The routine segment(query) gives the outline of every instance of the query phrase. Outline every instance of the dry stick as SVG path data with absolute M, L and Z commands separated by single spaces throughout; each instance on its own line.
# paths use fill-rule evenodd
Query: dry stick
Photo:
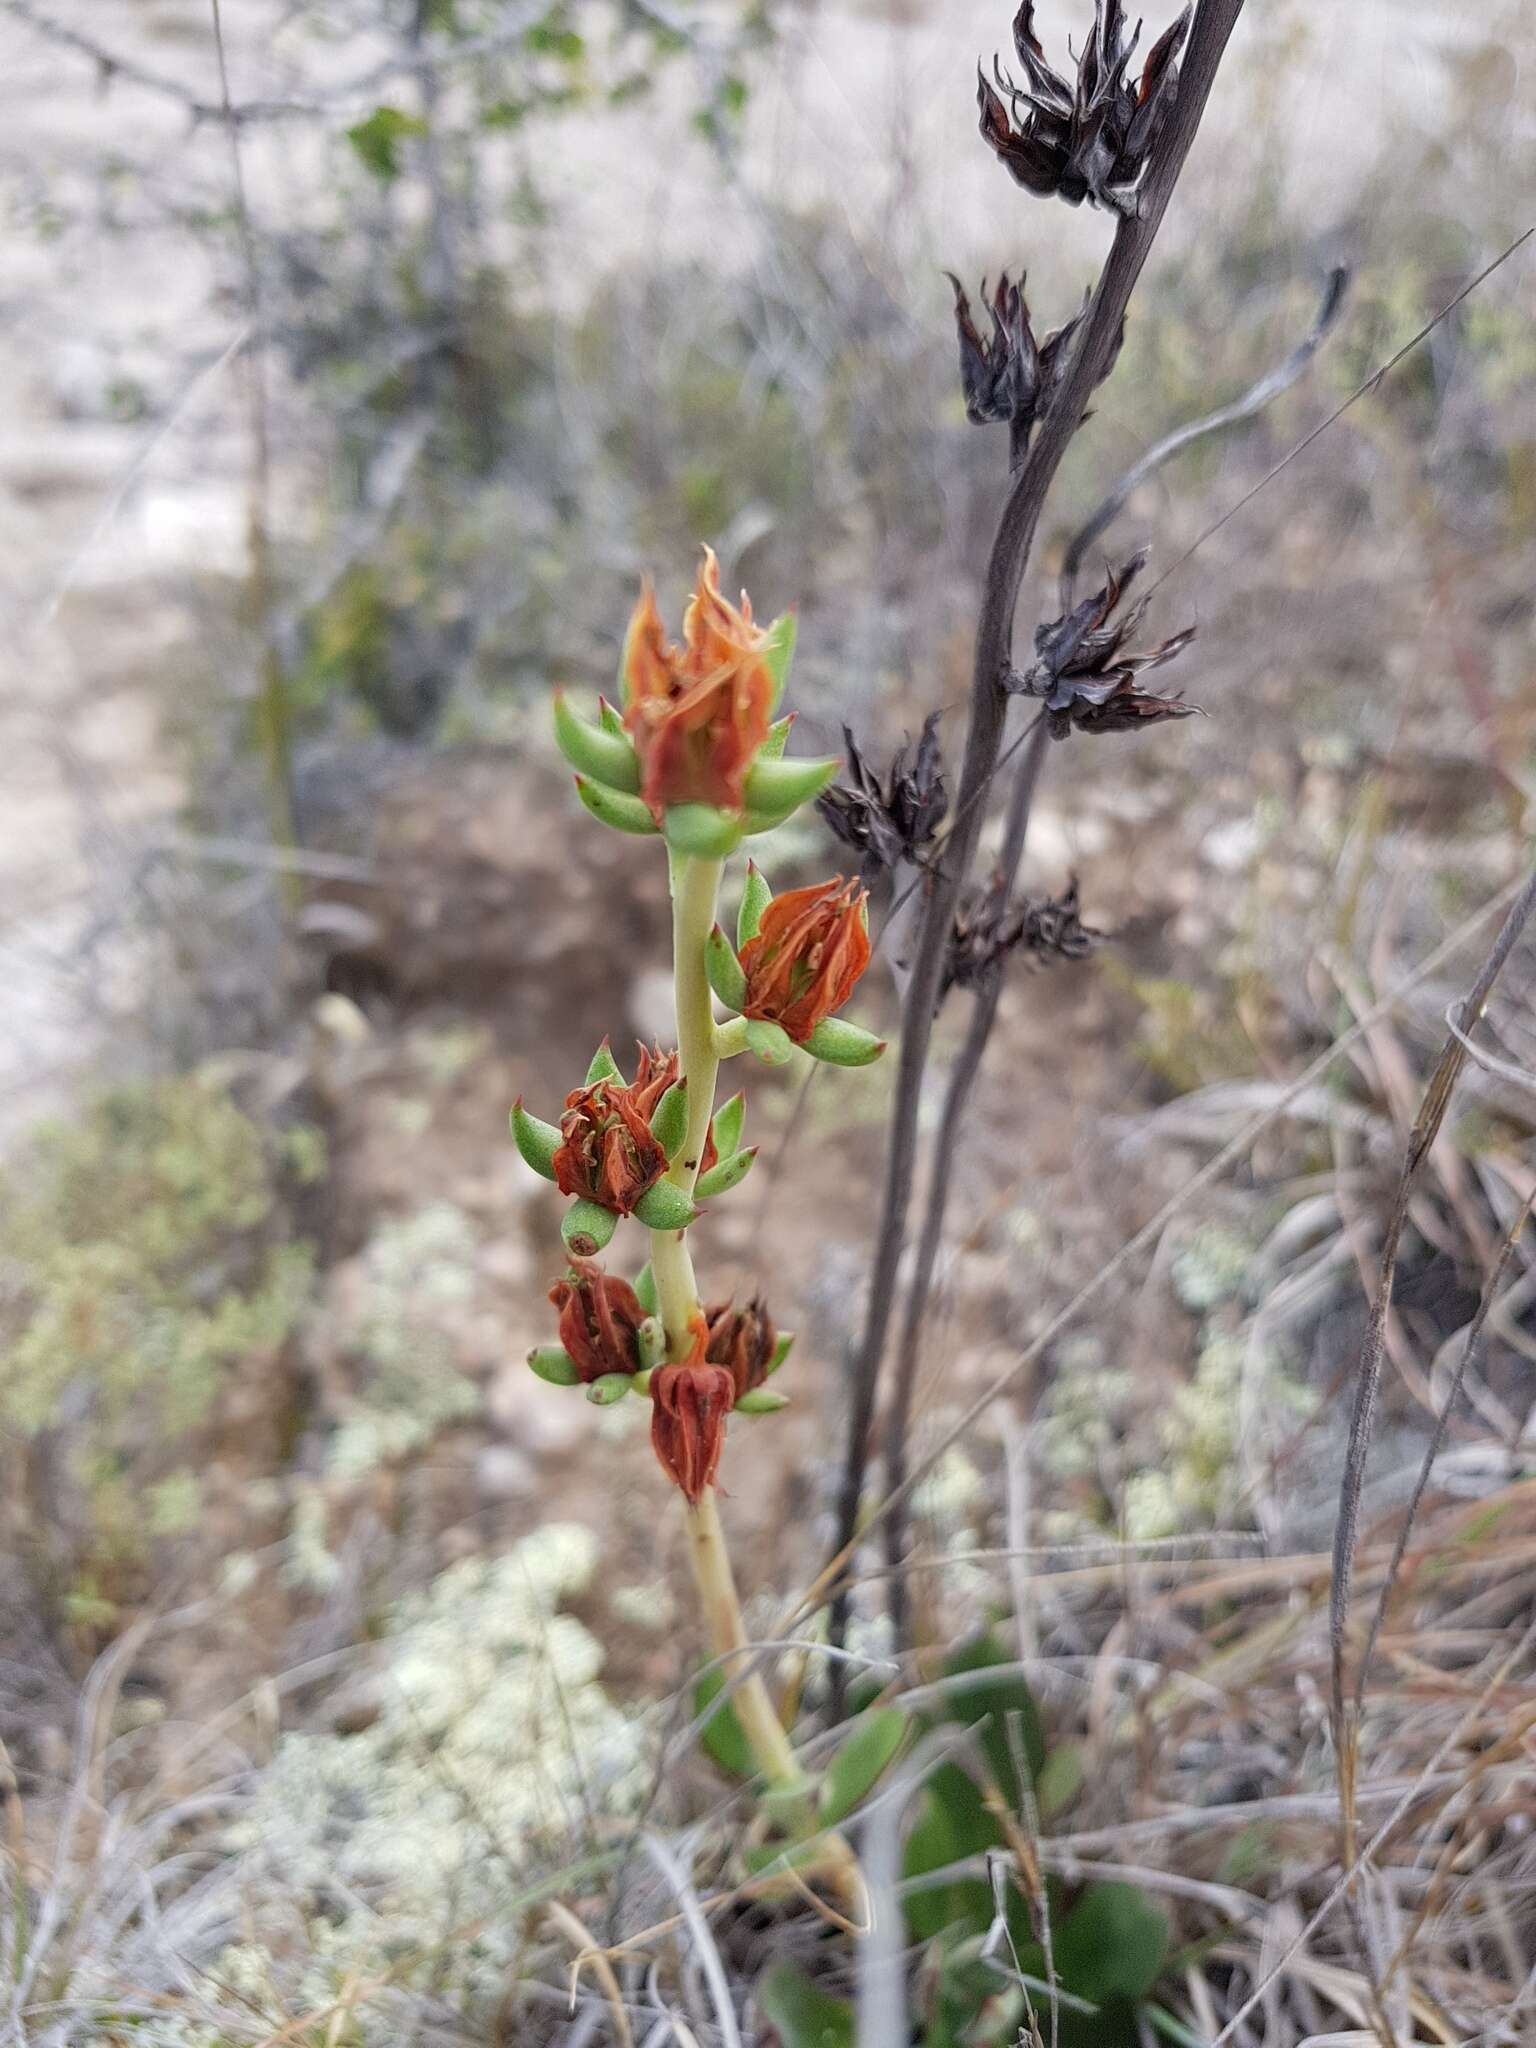
M 884 1481 L 888 1491 L 898 1495 L 898 1504 L 886 1523 L 885 1544 L 891 1571 L 889 1606 L 897 1643 L 905 1640 L 909 1609 L 908 1589 L 900 1568 L 906 1548 L 907 1518 L 903 1489 L 907 1471 L 910 1423 L 926 1316 L 945 1228 L 954 1170 L 968 1104 L 996 1019 L 1004 980 L 1003 959 L 993 962 L 984 985 L 973 1001 L 966 1035 L 950 1072 L 934 1153 L 926 1205 L 898 1343 L 893 1399 L 885 1431 Z M 1043 714 L 1037 714 L 1017 769 L 1010 798 L 1005 844 L 1000 865 L 1002 899 L 1011 894 L 1022 856 L 1032 800 L 1050 733 Z
M 1331 1711 L 1339 1777 L 1341 1860 L 1346 1873 L 1354 1866 L 1357 1835 L 1354 1812 L 1359 1728 L 1368 1663 L 1362 1658 L 1352 1699 L 1345 1700 L 1346 1637 L 1361 1497 L 1382 1369 L 1385 1336 L 1401 1238 L 1421 1168 L 1437 1136 L 1468 1055 L 1463 1036 L 1482 1018 L 1490 993 L 1536 902 L 1536 870 L 1534 866 L 1509 911 L 1491 950 L 1451 1029 L 1426 1089 L 1408 1143 L 1381 1254 L 1377 1289 L 1360 1361 L 1335 1533 L 1330 1601 Z
M 980 797 L 995 771 L 1004 729 L 1015 610 L 1028 555 L 1048 489 L 1096 388 L 1109 370 L 1128 301 L 1148 257 L 1196 132 L 1243 0 L 1201 0 L 1192 28 L 1173 109 L 1134 216 L 1121 220 L 1062 384 L 1010 486 L 988 563 L 975 648 L 971 708 L 953 829 L 924 911 L 903 1020 L 881 1214 L 863 1335 L 850 1364 L 850 1411 L 834 1551 L 842 1554 L 857 1528 L 877 1386 L 892 1312 L 914 1178 L 922 1085 L 956 905 L 973 859 L 982 823 Z M 849 1596 L 840 1588 L 830 1618 L 832 1641 L 843 1640 Z
M 1171 1220 L 1245 1154 L 1249 1147 L 1322 1077 L 1340 1054 L 1359 1041 L 1374 1022 L 1393 1011 L 1406 996 L 1457 951 L 1480 923 L 1510 902 L 1520 885 L 1511 884 L 1454 931 L 1385 996 L 1321 1052 L 1264 1110 L 1258 1113 L 1178 1189 L 1146 1223 L 1120 1246 L 1007 1367 L 985 1386 L 910 1473 L 905 1484 L 907 1498 L 996 1398 L 1009 1391 L 1054 1341 L 1135 1257 L 1157 1241 Z M 830 1560 L 781 1621 L 786 1634 L 828 1601 L 843 1574 L 855 1547 L 853 1542 Z M 863 1534 L 882 1523 L 893 1510 L 895 1498 L 887 1493 L 866 1516 Z
M 944 1230 L 953 1170 L 967 1104 L 996 1020 L 1002 980 L 998 972 L 975 1001 L 965 1039 L 950 1076 L 935 1149 L 933 1174 L 898 1346 L 894 1397 L 885 1435 L 885 1484 L 899 1499 L 886 1527 L 886 1552 L 892 1575 L 889 1607 L 898 1642 L 904 1638 L 909 1602 L 900 1571 L 906 1536 L 904 1488 L 912 1403 L 929 1298 Z M 1178 428 L 1153 445 L 1120 479 L 1069 543 L 1061 576 L 1060 599 L 1064 613 L 1071 608 L 1074 582 L 1084 554 L 1121 511 L 1134 491 L 1176 454 L 1209 435 L 1252 418 L 1297 382 L 1338 320 L 1350 273 L 1338 266 L 1330 272 L 1310 331 L 1288 356 L 1229 404 Z M 1000 866 L 1004 898 L 1011 894 L 1021 861 L 1031 805 L 1047 737 L 1042 718 L 1021 739 L 1028 746 L 1016 772 Z M 1016 469 L 1022 453 L 1014 447 L 1012 467 Z

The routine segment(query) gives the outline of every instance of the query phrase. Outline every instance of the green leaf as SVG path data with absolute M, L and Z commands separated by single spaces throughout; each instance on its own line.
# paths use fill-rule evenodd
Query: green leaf
M 510 1127 L 517 1148 L 525 1163 L 544 1178 L 553 1180 L 555 1176 L 553 1162 L 555 1153 L 563 1142 L 558 1127 L 549 1124 L 527 1113 L 520 1098 L 512 1107 L 510 1114 Z
M 1133 1885 L 1113 1880 L 1090 1885 L 1055 1932 L 1054 1954 L 1058 1978 L 1065 1988 L 1098 2004 L 1117 1997 L 1137 2002 L 1152 1989 L 1163 1969 L 1168 1952 L 1169 1927 L 1165 1912 Z
M 1036 1778 L 1035 1791 L 1037 1809 L 1042 1819 L 1050 1819 L 1064 1810 L 1076 1796 L 1084 1781 L 1085 1771 L 1083 1750 L 1078 1744 L 1060 1743 L 1049 1752 Z
M 786 686 L 793 660 L 797 637 L 798 625 L 796 613 L 786 613 L 774 620 L 768 629 L 763 655 L 773 681 L 773 708 L 777 707 Z
M 778 1336 L 773 1353 L 766 1368 L 766 1374 L 770 1377 L 777 1372 L 786 1360 L 795 1341 L 794 1333 L 781 1332 Z
M 636 1347 L 642 1371 L 648 1372 L 665 1362 L 667 1351 L 667 1341 L 664 1325 L 659 1315 L 653 1311 L 641 1322 L 636 1333 Z M 648 1391 L 648 1386 L 637 1391 Z
M 720 926 L 716 923 L 705 942 L 705 964 L 707 977 L 714 992 L 727 1008 L 739 1013 L 747 997 L 746 979 L 735 951 Z
M 926 1780 L 917 1820 L 907 1836 L 902 1875 L 913 1878 L 1002 1845 L 1001 1829 L 985 1806 L 980 1788 L 959 1765 L 943 1763 Z M 990 1924 L 993 1910 L 990 1886 L 984 1879 L 960 1879 L 908 1895 L 904 1904 L 909 1928 L 915 1939 L 929 1939 L 957 1926 L 982 1934 Z
M 742 822 L 740 814 L 706 803 L 681 803 L 668 806 L 664 812 L 664 831 L 669 846 L 680 853 L 711 859 L 722 857 L 732 851 L 741 838 Z
M 570 705 L 563 690 L 555 690 L 552 700 L 553 727 L 558 748 L 572 767 L 619 792 L 634 795 L 640 788 L 640 769 L 634 746 L 626 733 L 617 735 L 580 717 Z
M 585 1086 L 590 1087 L 601 1081 L 622 1081 L 622 1074 L 612 1054 L 609 1042 L 606 1037 L 593 1056 L 585 1077 Z
M 886 1041 L 844 1019 L 829 1017 L 818 1023 L 805 1041 L 805 1050 L 815 1058 L 826 1063 L 849 1068 L 865 1066 L 879 1058 L 886 1048 Z
M 882 1707 L 863 1714 L 827 1766 L 821 1793 L 821 1820 L 829 1826 L 841 1821 L 862 1803 L 903 1745 L 908 1726 L 907 1716 L 897 1707 Z
M 635 835 L 654 835 L 659 831 L 646 804 L 637 796 L 631 796 L 615 790 L 605 783 L 579 773 L 574 778 L 578 794 L 585 807 L 602 822 L 616 829 Z
M 777 761 L 784 757 L 788 740 L 797 717 L 797 713 L 789 713 L 772 723 L 756 757 L 758 760 Z
M 1037 1707 L 1025 1681 L 1014 1672 L 946 1688 L 945 1717 L 963 1725 L 985 1724 L 980 1739 L 983 1755 L 1005 1803 L 1014 1813 L 1021 1809 L 1023 1790 L 1015 1763 L 1016 1752 L 1021 1752 L 1031 1780 L 1037 1777 L 1045 1761 L 1045 1742 Z M 945 1662 L 946 1677 L 985 1672 L 1012 1659 L 990 1631 L 958 1649 Z
M 773 1965 L 758 1981 L 756 1993 L 758 2007 L 780 2037 L 782 2048 L 855 2048 L 855 2017 L 853 2005 L 828 1993 L 810 1981 L 793 1963 L 783 1960 Z
M 755 1146 L 737 1152 L 720 1161 L 697 1180 L 696 1193 L 699 1200 L 709 1200 L 728 1192 L 745 1178 L 755 1160 L 759 1148 Z
M 346 129 L 347 138 L 360 160 L 373 175 L 385 183 L 392 182 L 400 173 L 399 145 L 405 139 L 427 134 L 426 124 L 418 117 L 409 115 L 390 105 L 379 105 L 366 118 Z
M 778 1412 L 789 1405 L 789 1397 L 763 1388 L 750 1390 L 737 1398 L 732 1412 L 753 1416 L 764 1415 Z
M 763 913 L 772 899 L 772 891 L 761 870 L 749 860 L 737 921 L 737 944 L 738 950 L 758 934 Z
M 793 1058 L 794 1044 L 781 1026 L 768 1020 L 754 1019 L 748 1022 L 746 1036 L 747 1048 L 763 1063 L 773 1066 L 783 1066 Z
M 527 1363 L 533 1372 L 548 1383 L 565 1386 L 578 1384 L 580 1379 L 579 1369 L 562 1346 L 554 1344 L 536 1347 L 528 1353 Z
M 732 1703 L 728 1699 L 710 1717 L 701 1728 L 701 1742 L 715 1761 L 727 1774 L 749 1780 L 757 1774 L 756 1760 Z M 721 1692 L 726 1681 L 722 1670 L 714 1669 L 704 1674 L 696 1683 L 694 1693 L 694 1716 L 702 1715 Z
M 617 1213 L 587 1198 L 576 1198 L 567 1209 L 561 1223 L 561 1236 L 567 1250 L 575 1257 L 593 1258 L 604 1249 L 613 1237 L 618 1221 Z
M 636 1296 L 647 1316 L 657 1316 L 660 1311 L 659 1297 L 651 1263 L 647 1261 L 633 1283 Z
M 745 1114 L 745 1094 L 739 1091 L 715 1112 L 711 1125 L 711 1134 L 719 1157 L 724 1157 L 739 1149 Z
M 761 752 L 745 778 L 745 798 L 747 811 L 786 815 L 822 792 L 836 776 L 842 764 L 839 758 L 803 759 L 764 759 Z
M 691 1197 L 673 1182 L 661 1181 L 651 1187 L 635 1206 L 634 1213 L 638 1220 L 649 1229 L 668 1231 L 685 1229 L 699 1214 Z
M 651 1115 L 650 1128 L 670 1164 L 680 1152 L 687 1134 L 688 1118 L 688 1095 L 686 1078 L 682 1077 L 665 1090 Z
M 617 1372 L 602 1375 L 587 1385 L 586 1398 L 595 1405 L 610 1406 L 625 1397 L 631 1390 L 633 1375 Z

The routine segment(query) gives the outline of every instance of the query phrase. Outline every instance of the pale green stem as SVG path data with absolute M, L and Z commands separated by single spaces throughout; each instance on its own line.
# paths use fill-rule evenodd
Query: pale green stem
M 688 1082 L 689 1119 L 685 1142 L 667 1177 L 690 1192 L 697 1177 L 712 1114 L 719 1059 L 704 949 L 713 924 L 723 862 L 675 855 L 672 859 L 675 994 L 680 1073 Z M 714 1653 L 731 1660 L 720 1668 L 728 1680 L 749 1642 L 712 1489 L 706 1489 L 699 1503 L 688 1507 L 690 1556 Z M 690 1323 L 701 1307 L 685 1232 L 651 1232 L 651 1264 L 672 1360 L 685 1359 L 691 1350 Z M 806 1781 L 761 1677 L 754 1672 L 731 1694 L 735 1712 L 764 1776 L 775 1785 L 799 1786 Z

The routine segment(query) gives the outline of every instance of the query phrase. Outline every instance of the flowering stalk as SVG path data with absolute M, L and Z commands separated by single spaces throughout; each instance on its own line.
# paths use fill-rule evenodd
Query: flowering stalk
M 814 1058 L 853 1067 L 879 1056 L 883 1042 L 837 1015 L 870 958 L 863 888 L 840 877 L 778 897 L 750 863 L 733 945 L 715 920 L 724 863 L 745 837 L 770 830 L 826 788 L 840 763 L 785 759 L 789 720 L 772 721 L 793 648 L 793 620 L 756 628 L 745 596 L 739 610 L 721 596 L 714 557 L 707 552 L 678 646 L 670 645 L 648 584 L 625 637 L 623 714 L 603 703 L 591 724 L 557 694 L 554 730 L 587 811 L 617 830 L 663 839 L 668 851 L 673 911 L 676 1051 L 642 1047 L 634 1079 L 627 1082 L 605 1040 L 555 1125 L 514 1104 L 511 1129 L 523 1159 L 572 1198 L 561 1227 L 571 1267 L 552 1289 L 561 1342 L 536 1348 L 529 1363 L 548 1382 L 582 1387 L 601 1406 L 635 1392 L 652 1401 L 652 1442 L 662 1469 L 684 1494 L 690 1558 L 712 1648 L 731 1687 L 731 1707 L 782 1818 L 800 1840 L 817 1830 L 811 1789 L 761 1676 L 747 1667 L 750 1648 L 713 1492 L 730 1415 L 764 1415 L 785 1404 L 765 1383 L 789 1350 L 763 1302 L 706 1304 L 699 1294 L 687 1233 L 704 1203 L 729 1193 L 750 1171 L 756 1148 L 742 1146 L 743 1096 L 714 1108 L 720 1061 L 748 1051 L 771 1066 L 786 1063 L 799 1047 Z M 650 1261 L 631 1284 L 596 1263 L 627 1216 L 648 1229 Z M 852 1899 L 857 1897 L 856 1864 L 836 1833 L 823 1838 L 821 1860 Z M 736 1014 L 716 1025 L 714 999 Z

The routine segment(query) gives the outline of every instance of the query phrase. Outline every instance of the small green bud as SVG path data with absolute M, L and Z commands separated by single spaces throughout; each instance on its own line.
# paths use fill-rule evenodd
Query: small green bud
M 520 1097 L 514 1104 L 510 1113 L 511 1132 L 521 1157 L 536 1172 L 551 1181 L 555 1178 L 553 1159 L 563 1140 L 559 1129 L 527 1113 Z
M 683 803 L 667 806 L 664 815 L 664 830 L 668 845 L 679 853 L 711 859 L 723 857 L 732 851 L 741 837 L 741 818 L 738 813 L 705 803 Z
M 644 1370 L 650 1370 L 664 1362 L 667 1355 L 667 1340 L 664 1325 L 659 1315 L 653 1312 L 646 1317 L 637 1330 L 637 1348 Z
M 618 830 L 637 835 L 655 835 L 658 829 L 648 807 L 638 796 L 620 793 L 602 782 L 579 773 L 574 778 L 579 797 L 588 811 L 602 822 Z
M 606 1407 L 614 1404 L 625 1397 L 631 1390 L 633 1376 L 625 1373 L 609 1373 L 589 1383 L 586 1389 L 586 1399 L 595 1405 Z
M 527 1363 L 536 1375 L 550 1384 L 565 1386 L 578 1384 L 580 1376 L 577 1366 L 561 1345 L 544 1345 L 533 1348 L 528 1354 Z
M 701 1200 L 707 1200 L 730 1191 L 745 1178 L 755 1160 L 759 1148 L 754 1146 L 734 1153 L 722 1159 L 697 1181 L 696 1196 Z
M 763 1063 L 773 1066 L 786 1065 L 793 1056 L 794 1044 L 781 1025 L 767 1020 L 753 1019 L 748 1021 L 746 1037 L 748 1049 Z
M 779 1333 L 774 1349 L 766 1368 L 766 1376 L 770 1377 L 777 1372 L 786 1360 L 795 1341 L 794 1333 Z
M 618 1081 L 622 1083 L 623 1076 L 612 1054 L 609 1041 L 606 1036 L 593 1056 L 585 1077 L 585 1085 L 590 1087 L 601 1081 Z
M 805 1050 L 818 1060 L 843 1067 L 857 1067 L 870 1064 L 886 1050 L 886 1041 L 840 1018 L 826 1018 L 817 1024 L 805 1041 Z
M 763 914 L 772 899 L 772 891 L 761 870 L 749 860 L 737 921 L 737 946 L 739 950 L 758 934 Z
M 648 1317 L 658 1316 L 660 1310 L 659 1297 L 651 1263 L 647 1261 L 633 1283 L 637 1299 Z
M 778 1412 L 789 1405 L 789 1397 L 764 1388 L 756 1388 L 740 1396 L 735 1403 L 733 1412 L 749 1415 L 763 1415 Z
M 556 690 L 553 697 L 553 719 L 556 741 L 562 754 L 573 767 L 614 790 L 633 795 L 640 789 L 640 773 L 636 750 L 626 734 L 616 734 L 579 717 L 571 707 L 563 691 Z
M 837 757 L 814 760 L 765 760 L 760 752 L 747 774 L 745 782 L 745 805 L 749 813 L 786 813 L 801 806 L 824 790 L 836 776 L 842 764 Z
M 773 621 L 768 630 L 762 654 L 773 681 L 773 704 L 775 708 L 784 693 L 792 663 L 797 639 L 797 615 L 791 612 L 782 615 Z
M 617 1213 L 587 1198 L 578 1198 L 571 1203 L 562 1220 L 561 1235 L 567 1250 L 575 1257 L 591 1258 L 601 1252 L 612 1239 L 618 1220 Z
M 673 1182 L 659 1181 L 635 1205 L 634 1213 L 638 1220 L 648 1228 L 665 1231 L 683 1230 L 694 1220 L 698 1213 L 692 1198 Z
M 677 1157 L 686 1139 L 688 1123 L 687 1077 L 681 1077 L 666 1090 L 658 1102 L 650 1120 L 650 1128 L 670 1163 Z
M 739 1091 L 716 1111 L 711 1123 L 710 1132 L 719 1158 L 724 1158 L 739 1148 L 745 1113 L 745 1095 Z
M 715 924 L 705 943 L 705 964 L 707 977 L 714 992 L 728 1008 L 739 1012 L 746 1000 L 747 988 L 745 977 L 735 951 L 720 926 Z

